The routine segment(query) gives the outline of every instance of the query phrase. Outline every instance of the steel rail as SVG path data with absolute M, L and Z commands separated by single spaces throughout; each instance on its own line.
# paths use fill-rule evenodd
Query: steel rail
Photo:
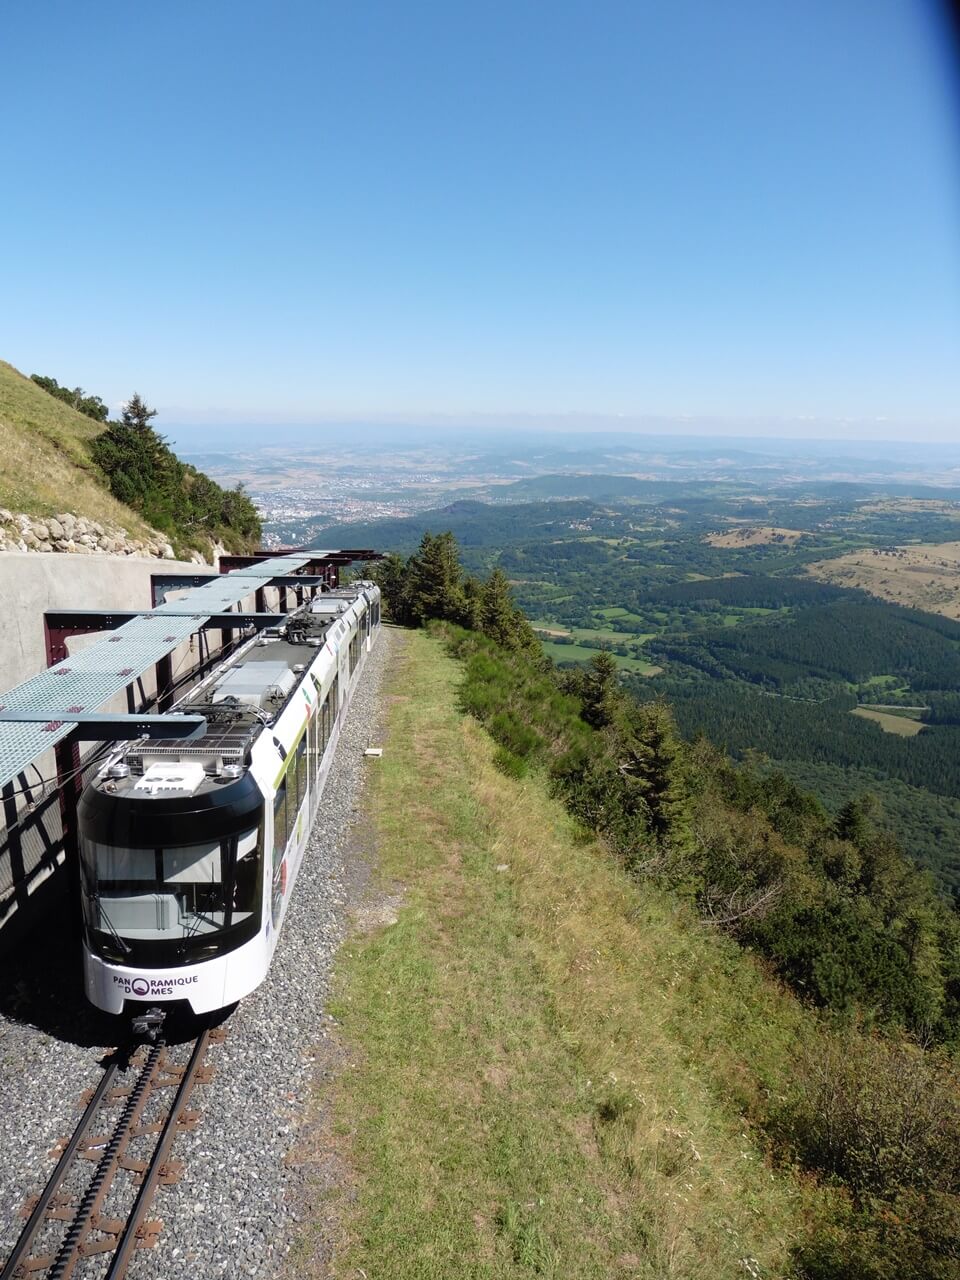
M 80 1248 L 91 1222 L 110 1186 L 118 1166 L 118 1159 L 133 1127 L 138 1124 L 149 1097 L 150 1088 L 162 1065 L 163 1045 L 154 1043 L 150 1049 L 139 1078 L 130 1093 L 90 1183 L 85 1191 L 59 1251 L 47 1273 L 48 1280 L 62 1280 L 71 1273 L 80 1255 Z
M 138 1243 L 137 1232 L 154 1196 L 163 1166 L 181 1123 L 181 1114 L 197 1082 L 198 1072 L 209 1046 L 211 1030 L 207 1027 L 198 1038 L 163 1126 L 160 1136 L 118 1243 L 109 1269 L 104 1280 L 121 1280 Z
M 198 1114 L 186 1109 L 194 1087 L 209 1080 L 210 1068 L 204 1069 L 204 1060 L 212 1043 L 222 1041 L 223 1032 L 207 1025 L 196 1038 L 184 1068 L 169 1061 L 168 1047 L 162 1040 L 147 1047 L 145 1058 L 133 1064 L 139 1072 L 130 1086 L 116 1089 L 121 1067 L 118 1053 L 109 1063 L 34 1206 L 0 1274 L 0 1280 L 20 1280 L 35 1273 L 49 1280 L 68 1280 L 82 1261 L 94 1253 L 113 1253 L 104 1280 L 122 1280 L 135 1250 L 143 1243 L 153 1244 L 163 1222 L 149 1222 L 143 1240 L 145 1217 L 160 1182 L 171 1181 L 170 1151 L 179 1132 L 197 1122 Z M 130 1209 L 123 1217 L 103 1218 L 102 1207 L 115 1185 L 120 1169 L 139 1174 L 140 1184 Z M 80 1156 L 96 1160 L 94 1171 L 78 1199 L 64 1196 L 64 1187 Z M 175 1088 L 175 1095 L 162 1117 L 145 1125 L 143 1118 L 150 1100 L 158 1089 Z M 91 1137 L 96 1119 L 107 1101 L 122 1101 L 122 1110 L 107 1131 L 110 1137 Z M 59 1218 L 66 1228 L 59 1242 L 33 1253 L 45 1223 Z M 128 1152 L 129 1140 L 157 1134 L 149 1156 L 131 1161 Z
M 108 1066 L 103 1076 L 38 1200 L 0 1274 L 0 1280 L 12 1280 L 20 1264 L 28 1253 L 60 1188 L 66 1174 L 73 1163 L 107 1092 L 112 1086 L 119 1071 L 119 1064 L 115 1059 Z

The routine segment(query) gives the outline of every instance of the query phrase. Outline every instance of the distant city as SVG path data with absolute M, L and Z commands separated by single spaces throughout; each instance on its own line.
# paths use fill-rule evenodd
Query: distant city
M 931 500 L 960 497 L 960 446 L 830 441 L 790 441 L 541 434 L 444 439 L 440 433 L 419 432 L 410 440 L 391 439 L 388 446 L 374 433 L 368 447 L 331 442 L 322 448 L 305 440 L 265 447 L 185 453 L 187 458 L 223 484 L 243 484 L 263 515 L 266 546 L 306 540 L 323 527 L 400 518 L 443 507 L 459 499 L 489 502 L 522 501 L 545 497 L 604 497 L 603 477 L 620 477 L 640 494 L 652 485 L 665 494 L 672 485 L 702 483 L 716 486 L 716 491 L 799 494 L 806 485 L 877 489 L 893 494 L 928 490 Z

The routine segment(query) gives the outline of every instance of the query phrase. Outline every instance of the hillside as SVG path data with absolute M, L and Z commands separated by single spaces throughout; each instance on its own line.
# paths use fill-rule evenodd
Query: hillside
M 65 511 L 107 524 L 120 525 L 137 538 L 148 538 L 152 531 L 130 508 L 115 500 L 99 478 L 88 451 L 89 442 L 103 430 L 103 426 L 52 397 L 8 363 L 0 360 L 0 469 L 0 506 L 35 516 L 50 516 Z
M 218 542 L 236 554 L 259 546 L 262 526 L 255 505 L 240 485 L 226 490 L 192 465 L 182 461 L 150 424 L 156 414 L 136 392 L 122 408 L 120 421 L 106 421 L 107 407 L 98 396 L 86 397 L 84 403 L 97 409 L 98 418 L 83 416 L 69 402 L 76 393 L 45 376 L 43 387 L 0 361 L 0 440 L 5 462 L 0 479 L 0 504 L 16 515 L 48 517 L 69 514 L 109 526 L 111 544 L 121 528 L 131 537 L 118 536 L 127 551 L 143 552 L 143 536 L 157 539 L 147 553 L 168 555 L 200 551 L 209 556 Z M 48 541 L 46 526 L 40 525 L 41 550 L 75 550 L 61 545 L 60 533 Z M 8 514 L 3 523 L 13 528 Z
M 424 529 L 453 531 L 471 573 L 502 567 L 550 658 L 563 668 L 585 663 L 606 647 L 641 701 L 662 696 L 671 702 L 686 736 L 702 732 L 739 758 L 755 749 L 801 785 L 812 785 L 833 814 L 868 789 L 880 798 L 886 824 L 917 863 L 934 871 L 944 893 L 960 898 L 960 774 L 955 766 L 958 727 L 938 709 L 957 687 L 960 634 L 956 623 L 876 598 L 868 581 L 854 582 L 848 560 L 856 543 L 861 562 L 875 566 L 876 593 L 922 586 L 936 568 L 944 600 L 956 596 L 957 503 L 893 503 L 831 496 L 829 485 L 798 498 L 731 495 L 719 486 L 689 486 L 665 504 L 548 501 L 497 505 L 466 501 L 408 518 L 329 527 L 317 544 L 336 538 L 389 551 L 411 551 Z M 924 608 L 951 610 L 924 596 Z M 710 545 L 719 530 L 730 545 Z M 806 566 L 835 581 L 817 581 Z
M 895 1035 L 881 1037 L 821 1016 L 782 987 L 722 929 L 699 924 L 687 891 L 672 892 L 629 865 L 569 813 L 538 766 L 516 774 L 502 744 L 511 705 L 529 726 L 558 728 L 573 704 L 545 699 L 522 662 L 478 640 L 453 636 L 458 662 L 435 634 L 397 632 L 384 757 L 376 763 L 363 845 L 376 850 L 380 885 L 340 959 L 331 1062 L 340 1063 L 332 1101 L 323 1083 L 313 1147 L 300 1155 L 321 1177 L 308 1192 L 297 1276 L 383 1274 L 399 1279 L 454 1275 L 496 1280 L 524 1277 L 790 1277 L 796 1280 L 955 1280 L 958 1104 L 954 1068 Z M 496 741 L 463 708 L 484 706 Z M 332 1273 L 323 1250 L 335 1242 Z

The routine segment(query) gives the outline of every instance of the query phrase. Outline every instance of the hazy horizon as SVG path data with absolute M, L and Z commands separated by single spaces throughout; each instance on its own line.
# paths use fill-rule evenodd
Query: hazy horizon
M 716 424 L 715 431 L 703 430 L 703 423 L 689 423 L 684 430 L 663 431 L 661 420 L 645 429 L 598 424 L 587 430 L 581 425 L 556 426 L 547 421 L 537 426 L 519 417 L 506 421 L 452 424 L 433 422 L 338 421 L 303 423 L 251 422 L 246 423 L 158 424 L 164 435 L 186 456 L 210 452 L 239 453 L 314 446 L 349 450 L 364 442 L 398 449 L 446 445 L 463 450 L 496 451 L 576 450 L 603 449 L 658 453 L 730 449 L 774 456 L 829 457 L 840 455 L 894 459 L 901 456 L 915 464 L 917 445 L 922 445 L 938 458 L 953 457 L 960 465 L 960 435 L 924 441 L 913 437 L 845 436 L 837 431 L 823 437 L 736 431 L 731 424 Z

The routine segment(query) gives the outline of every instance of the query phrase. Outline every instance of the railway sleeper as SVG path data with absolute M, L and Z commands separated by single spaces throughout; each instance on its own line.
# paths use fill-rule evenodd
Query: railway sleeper
M 177 1123 L 178 1132 L 195 1129 L 200 1122 L 201 1116 L 199 1111 L 183 1109 L 180 1113 Z M 165 1126 L 166 1120 L 160 1120 L 140 1125 L 130 1130 L 130 1138 L 138 1138 L 153 1135 L 161 1132 Z

